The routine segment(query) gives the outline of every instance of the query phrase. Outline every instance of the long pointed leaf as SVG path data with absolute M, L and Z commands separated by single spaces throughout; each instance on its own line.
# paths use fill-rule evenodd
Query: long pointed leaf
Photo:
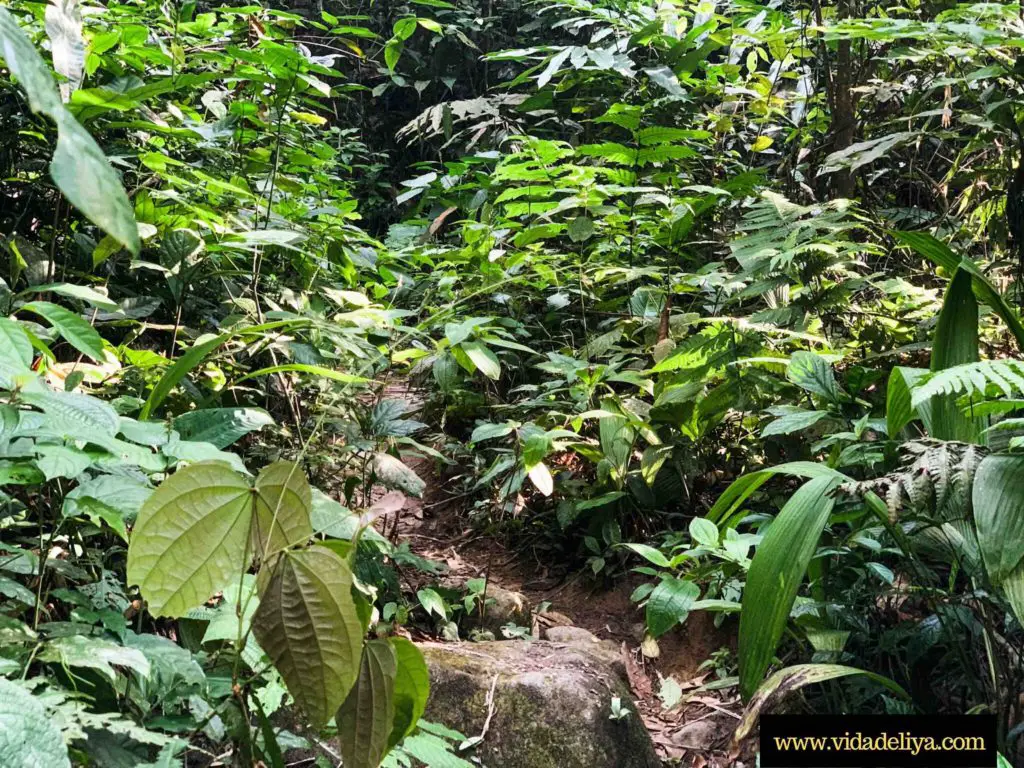
M 257 334 L 268 331 L 307 325 L 308 321 L 304 319 L 276 321 L 254 326 L 250 326 L 221 334 L 194 346 L 177 360 L 167 371 L 154 388 L 140 412 L 140 419 L 145 420 L 164 400 L 181 380 L 215 350 L 232 338 L 249 334 Z
M 717 523 L 730 516 L 767 481 L 777 474 L 806 478 L 808 479 L 825 476 L 837 477 L 842 481 L 850 480 L 845 475 L 825 465 L 807 461 L 796 461 L 745 474 L 733 481 L 730 485 L 719 497 L 706 516 L 710 520 Z
M 743 596 L 739 631 L 739 674 L 741 695 L 750 698 L 758 688 L 774 656 L 776 648 L 785 628 L 796 595 L 822 532 L 834 505 L 831 492 L 842 481 L 841 477 L 825 476 L 811 479 L 793 495 L 769 527 L 751 563 Z
M 864 675 L 874 680 L 905 699 L 910 698 L 903 688 L 888 678 L 865 670 L 849 666 L 830 664 L 798 664 L 778 670 L 761 685 L 747 707 L 734 735 L 734 742 L 739 743 L 748 736 L 756 725 L 761 714 L 773 704 L 785 698 L 787 694 L 804 686 L 853 675 Z
M 969 272 L 958 268 L 946 292 L 933 341 L 930 370 L 939 371 L 953 366 L 978 361 L 978 306 L 972 290 L 972 278 Z M 932 422 L 932 437 L 942 440 L 952 440 L 975 443 L 980 442 L 982 435 L 982 425 L 980 421 L 963 414 L 957 405 L 957 394 L 952 393 L 934 396 L 931 402 Z

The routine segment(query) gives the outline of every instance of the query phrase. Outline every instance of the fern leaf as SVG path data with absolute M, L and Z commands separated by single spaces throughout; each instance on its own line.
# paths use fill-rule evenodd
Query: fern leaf
M 912 405 L 916 408 L 929 402 L 932 397 L 957 393 L 961 394 L 986 396 L 990 389 L 998 389 L 1005 397 L 1024 393 L 1024 361 L 1009 359 L 1005 360 L 988 360 L 957 365 L 934 373 L 924 379 L 922 384 L 915 388 L 912 395 Z

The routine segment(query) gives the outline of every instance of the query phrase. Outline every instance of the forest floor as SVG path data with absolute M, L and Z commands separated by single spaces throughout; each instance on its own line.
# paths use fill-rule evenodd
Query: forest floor
M 489 589 L 498 588 L 522 595 L 534 616 L 533 636 L 538 636 L 536 623 L 548 617 L 586 629 L 601 641 L 610 641 L 620 648 L 638 709 L 663 761 L 700 768 L 728 764 L 727 750 L 742 711 L 735 682 L 720 681 L 714 669 L 701 665 L 720 649 L 735 646 L 735 630 L 714 627 L 712 614 L 698 611 L 690 615 L 685 623 L 658 639 L 658 657 L 649 659 L 642 652 L 643 614 L 629 599 L 641 578 L 628 574 L 609 588 L 596 584 L 587 570 L 556 570 L 526 549 L 510 549 L 500 537 L 474 527 L 462 502 L 447 493 L 430 460 L 406 460 L 427 484 L 422 499 L 408 498 L 397 522 L 391 517 L 377 522 L 397 541 L 408 540 L 411 552 L 447 567 L 439 577 L 405 573 L 406 587 L 420 588 L 433 580 L 446 587 L 459 588 L 472 578 L 486 578 Z M 399 395 L 390 386 L 388 396 Z M 401 392 L 411 400 L 415 393 Z

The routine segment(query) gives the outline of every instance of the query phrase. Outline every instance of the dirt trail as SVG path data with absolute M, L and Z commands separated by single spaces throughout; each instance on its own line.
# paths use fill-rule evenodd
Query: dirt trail
M 640 651 L 643 615 L 630 600 L 631 591 L 641 582 L 633 578 L 624 579 L 611 590 L 602 590 L 594 585 L 587 572 L 561 572 L 524 552 L 510 551 L 501 541 L 474 528 L 459 501 L 446 493 L 429 460 L 406 459 L 427 484 L 423 500 L 409 498 L 397 518 L 378 522 L 397 541 L 408 540 L 411 552 L 446 566 L 447 571 L 435 580 L 446 586 L 458 586 L 473 578 L 485 577 L 490 585 L 521 594 L 531 609 L 548 602 L 547 612 L 567 617 L 573 625 L 586 629 L 601 640 L 610 640 L 621 648 L 640 712 L 666 764 L 696 767 L 729 765 L 726 751 L 741 710 L 735 685 L 716 690 L 717 674 L 699 666 L 717 650 L 732 643 L 736 628 L 716 629 L 710 614 L 696 611 L 683 626 L 660 638 L 658 658 L 646 658 Z M 678 683 L 676 705 L 666 711 L 658 694 L 674 688 Z M 428 584 L 433 578 L 422 575 L 404 574 L 418 587 Z

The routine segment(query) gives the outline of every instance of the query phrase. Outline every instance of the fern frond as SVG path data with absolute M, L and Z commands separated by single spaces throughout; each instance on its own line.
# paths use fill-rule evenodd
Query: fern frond
M 970 516 L 970 501 L 975 472 L 985 454 L 984 448 L 964 443 L 923 440 L 905 443 L 903 449 L 908 455 L 903 467 L 882 477 L 865 481 L 845 483 L 836 492 L 860 498 L 871 490 L 885 499 L 891 520 L 895 521 L 904 510 L 920 514 L 934 514 L 942 520 L 958 519 Z
M 948 394 L 961 394 L 986 396 L 990 391 L 995 395 L 997 390 L 1007 397 L 1024 393 L 1024 361 L 1010 359 L 973 362 L 955 366 L 931 374 L 912 392 L 912 405 L 916 408 L 929 402 L 933 396 Z

